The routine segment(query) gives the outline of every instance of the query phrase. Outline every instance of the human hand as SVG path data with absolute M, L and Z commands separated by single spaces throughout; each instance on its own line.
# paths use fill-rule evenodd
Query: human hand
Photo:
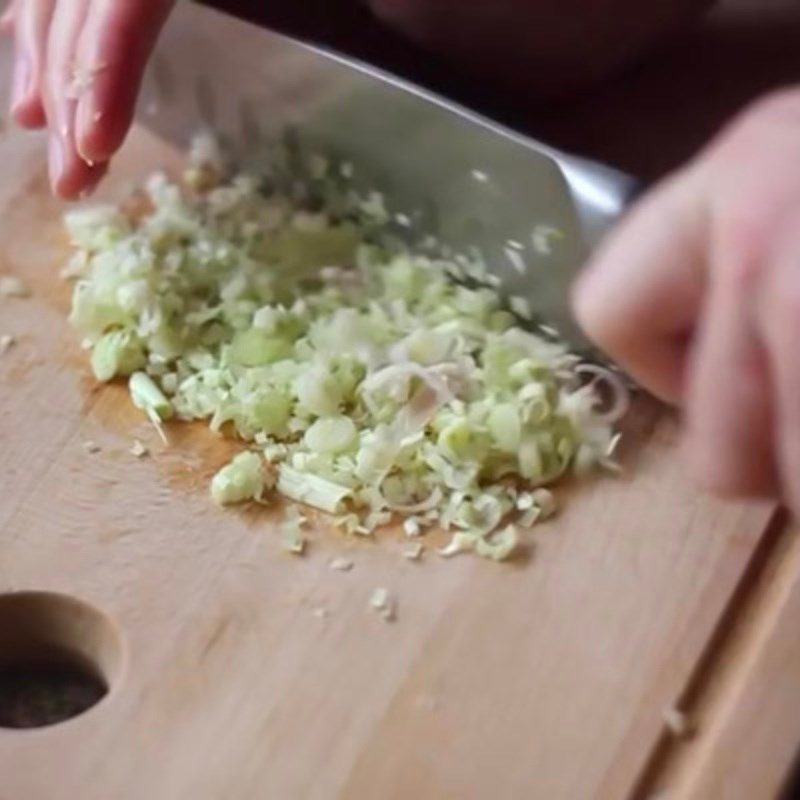
M 641 383 L 663 399 L 684 407 L 686 446 L 693 470 L 702 485 L 721 493 L 780 497 L 800 515 L 800 89 L 771 95 L 744 112 L 698 158 L 646 196 L 600 250 L 575 288 L 574 305 L 578 319 L 592 339 Z
M 175 0 L 12 0 L 0 23 L 0 27 L 15 34 L 15 55 L 11 97 L 11 113 L 16 122 L 25 128 L 49 128 L 49 168 L 53 191 L 62 198 L 73 199 L 92 189 L 107 170 L 109 160 L 121 145 L 130 126 L 143 71 L 159 32 Z

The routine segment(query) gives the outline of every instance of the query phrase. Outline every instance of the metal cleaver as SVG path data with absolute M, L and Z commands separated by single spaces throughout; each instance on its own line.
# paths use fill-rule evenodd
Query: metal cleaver
M 139 121 L 181 147 L 200 129 L 210 127 L 245 150 L 292 125 L 310 145 L 352 162 L 361 186 L 382 190 L 395 212 L 413 213 L 424 230 L 456 248 L 478 247 L 506 296 L 524 297 L 537 318 L 555 328 L 578 350 L 587 350 L 587 343 L 571 317 L 568 300 L 569 286 L 592 248 L 615 222 L 637 189 L 636 180 L 616 170 L 548 147 L 373 67 L 312 47 L 213 10 L 180 2 L 165 30 L 151 64 L 140 102 Z

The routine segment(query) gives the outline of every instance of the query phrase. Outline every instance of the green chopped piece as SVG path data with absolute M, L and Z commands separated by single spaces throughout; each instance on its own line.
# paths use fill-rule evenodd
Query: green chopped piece
M 260 451 L 244 453 L 215 476 L 211 494 L 224 503 L 264 497 L 277 473 L 277 493 L 337 516 L 334 523 L 347 533 L 368 536 L 395 519 L 409 537 L 437 528 L 456 531 L 443 556 L 468 551 L 499 561 L 510 557 L 517 545 L 515 525 L 526 529 L 556 511 L 549 487 L 563 475 L 596 469 L 617 470 L 615 424 L 628 407 L 628 390 L 615 372 L 579 361 L 552 329 L 527 330 L 500 299 L 494 267 L 479 252 L 455 253 L 432 237 L 414 243 L 423 216 L 390 208 L 382 193 L 357 191 L 351 182 L 352 168 L 316 154 L 307 155 L 294 138 L 275 145 L 263 170 L 232 163 L 208 134 L 194 142 L 183 184 L 161 173 L 152 176 L 129 203 L 70 211 L 64 221 L 75 249 L 62 275 L 75 280 L 70 321 L 91 351 L 91 366 L 99 381 L 128 376 L 131 396 L 166 440 L 162 420 L 204 420 L 212 431 L 241 439 Z M 537 228 L 538 242 L 552 245 L 556 232 Z M 0 294 L 21 288 L 4 275 Z M 516 253 L 522 246 L 522 237 L 507 244 Z
M 252 328 L 247 330 L 236 333 L 228 349 L 228 359 L 229 363 L 250 367 L 263 366 L 281 360 L 291 358 L 293 351 L 293 344 L 285 339 L 273 336 L 257 328 Z
M 105 334 L 95 343 L 91 356 L 91 365 L 94 374 L 98 381 L 107 382 L 118 376 L 126 376 L 146 365 L 146 356 L 141 342 L 133 332 L 117 330 Z
M 160 420 L 167 420 L 173 415 L 173 408 L 170 402 L 150 376 L 144 372 L 135 372 L 130 376 L 129 389 L 134 405 L 145 412 L 150 416 L 154 416 Z
M 211 494 L 213 501 L 219 505 L 227 505 L 239 503 L 251 500 L 261 500 L 265 485 L 263 466 L 263 460 L 258 454 L 247 451 L 239 454 L 217 472 L 211 482 Z
M 476 554 L 482 557 L 497 561 L 504 561 L 510 558 L 515 552 L 519 545 L 519 538 L 516 526 L 510 525 L 489 537 L 480 537 L 476 539 L 474 547 Z
M 342 486 L 313 474 L 302 472 L 284 464 L 279 469 L 277 488 L 278 492 L 291 499 L 319 509 L 328 513 L 337 514 L 342 512 L 345 499 L 351 496 L 351 491 L 348 487 Z

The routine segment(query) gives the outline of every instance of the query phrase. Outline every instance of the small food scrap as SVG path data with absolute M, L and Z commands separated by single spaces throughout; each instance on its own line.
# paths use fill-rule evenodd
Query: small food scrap
M 562 240 L 566 237 L 562 231 L 552 226 L 541 224 L 535 227 L 531 235 L 532 246 L 537 253 L 544 256 L 552 254 L 552 245 L 554 241 Z
M 421 527 L 418 517 L 410 516 L 403 521 L 403 527 L 405 534 L 409 537 L 417 537 L 421 535 Z
M 403 551 L 403 557 L 407 560 L 412 561 L 416 561 L 420 560 L 424 550 L 424 546 L 421 542 L 417 542 L 412 545 Z
M 87 440 L 82 443 L 83 450 L 89 454 L 95 454 L 101 451 L 101 447 L 93 440 Z
M 326 607 L 322 606 L 317 606 L 312 610 L 312 614 L 317 618 L 324 621 L 329 615 L 329 611 Z
M 370 607 L 381 614 L 386 621 L 394 621 L 396 618 L 396 602 L 385 587 L 375 589 L 370 598 Z
M 13 347 L 16 343 L 15 337 L 9 334 L 0 335 L 0 355 L 4 354 Z
M 11 275 L 0 275 L 0 296 L 10 298 L 25 298 L 31 295 L 27 286 L 19 277 Z
M 135 439 L 128 451 L 136 458 L 141 458 L 148 455 L 149 451 L 147 447 L 139 440 Z
M 692 736 L 695 731 L 695 727 L 690 720 L 685 712 L 673 706 L 664 710 L 663 715 L 664 722 L 669 732 L 675 737 L 680 739 L 684 739 Z
M 354 567 L 354 562 L 349 559 L 340 557 L 332 560 L 329 565 L 329 568 L 334 571 L 345 572 L 349 571 Z
M 227 505 L 252 500 L 261 500 L 265 486 L 265 481 L 263 467 L 263 459 L 255 453 L 246 451 L 236 456 L 232 461 L 220 469 L 212 479 L 211 488 L 212 499 L 219 505 Z
M 291 507 L 287 511 L 282 521 L 279 526 L 281 546 L 287 552 L 297 555 L 303 555 L 306 548 L 306 540 L 302 533 L 302 527 L 306 524 L 307 520 L 305 516 L 295 507 Z

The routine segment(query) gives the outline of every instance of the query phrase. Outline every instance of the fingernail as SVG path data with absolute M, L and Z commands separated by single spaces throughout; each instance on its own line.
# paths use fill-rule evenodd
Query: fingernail
M 64 144 L 59 136 L 54 135 L 50 137 L 49 148 L 49 166 L 51 182 L 55 187 L 62 177 L 64 166 Z
M 26 99 L 30 92 L 30 80 L 31 74 L 30 65 L 28 59 L 24 54 L 20 54 L 15 62 L 12 84 L 11 107 L 12 111 L 18 107 Z

